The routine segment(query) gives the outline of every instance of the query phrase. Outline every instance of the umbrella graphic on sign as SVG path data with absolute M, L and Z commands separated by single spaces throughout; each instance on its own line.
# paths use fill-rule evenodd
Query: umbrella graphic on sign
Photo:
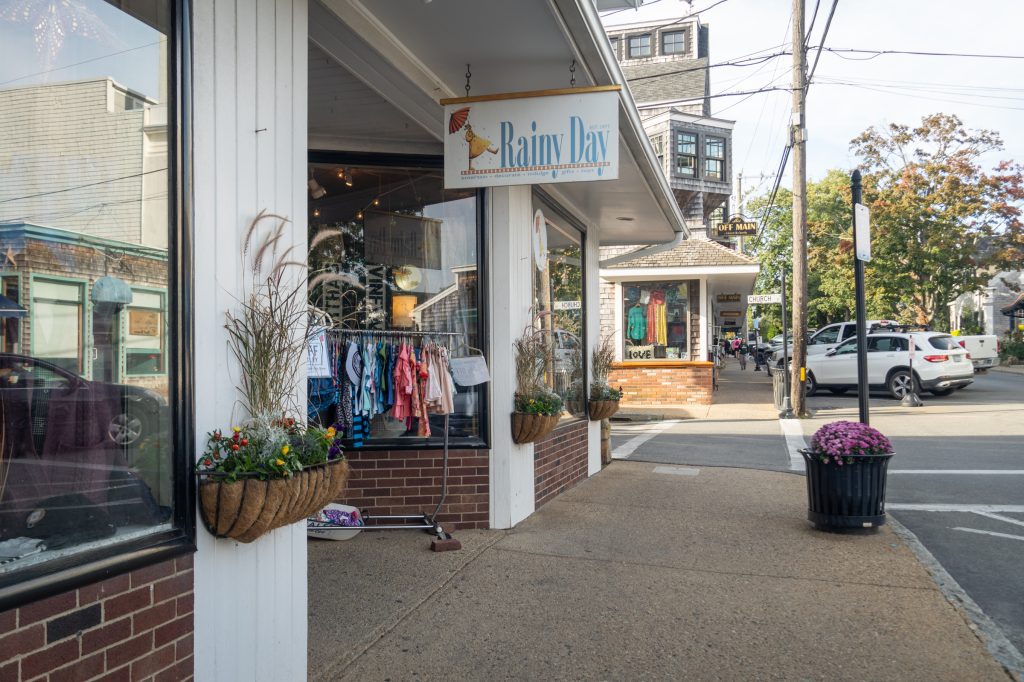
M 468 122 L 470 107 L 465 107 L 452 112 L 449 118 L 448 134 L 453 134 L 463 129 L 465 130 L 464 137 L 468 144 L 468 168 L 472 171 L 472 161 L 486 151 L 492 154 L 498 154 L 498 149 L 490 141 L 475 134 L 471 126 Z

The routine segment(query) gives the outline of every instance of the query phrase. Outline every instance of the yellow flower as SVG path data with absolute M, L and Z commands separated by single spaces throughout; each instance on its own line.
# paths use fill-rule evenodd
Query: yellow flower
M 290 445 L 286 445 L 281 448 L 281 453 L 282 455 L 286 455 L 288 454 L 290 450 Z
M 278 466 L 284 466 L 285 462 L 281 459 L 276 459 L 274 463 Z
M 237 426 L 233 426 L 232 429 L 234 433 L 239 433 L 241 430 L 241 428 Z
M 333 426 L 328 428 L 324 436 L 328 439 L 333 439 L 336 435 L 336 430 Z

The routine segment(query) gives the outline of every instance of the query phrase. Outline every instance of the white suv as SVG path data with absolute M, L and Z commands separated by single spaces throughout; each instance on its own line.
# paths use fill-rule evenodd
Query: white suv
M 910 357 L 910 339 L 916 346 L 913 368 L 920 390 L 943 396 L 972 383 L 974 377 L 970 354 L 958 345 L 953 337 L 946 333 L 932 332 L 898 333 L 890 332 L 875 332 L 867 337 L 868 380 L 870 389 L 886 390 L 893 398 L 900 399 L 911 390 Z M 809 355 L 807 359 L 807 395 L 814 395 L 821 387 L 839 395 L 857 387 L 857 340 L 853 337 L 823 354 Z
M 847 321 L 827 325 L 815 332 L 807 341 L 807 356 L 823 354 L 835 347 L 840 343 L 856 336 L 856 321 Z M 781 345 L 771 354 L 769 366 L 778 369 L 782 369 L 783 353 Z M 869 334 L 872 328 L 879 329 L 896 323 L 886 320 L 866 320 L 866 328 Z M 792 357 L 792 340 L 789 341 L 788 356 Z

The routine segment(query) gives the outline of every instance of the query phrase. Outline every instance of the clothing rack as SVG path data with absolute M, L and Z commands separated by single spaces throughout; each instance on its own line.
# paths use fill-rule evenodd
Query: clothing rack
M 432 514 L 371 515 L 364 510 L 360 510 L 366 530 L 423 530 L 436 536 L 437 540 L 451 540 L 452 536 L 443 530 L 437 519 L 447 495 L 448 464 L 449 456 L 449 414 L 445 413 L 444 418 L 443 457 L 443 466 L 440 498 Z M 382 337 L 415 338 L 446 337 L 462 337 L 464 333 L 390 330 L 354 329 L 331 328 L 327 330 L 328 336 L 373 338 Z

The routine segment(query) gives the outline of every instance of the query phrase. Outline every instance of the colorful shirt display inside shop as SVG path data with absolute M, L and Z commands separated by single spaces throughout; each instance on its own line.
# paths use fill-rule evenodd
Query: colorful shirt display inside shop
M 628 316 L 627 337 L 632 340 L 637 341 L 642 341 L 646 338 L 647 330 L 647 320 L 644 309 L 639 304 L 629 309 Z
M 648 281 L 622 285 L 622 296 L 624 327 L 623 359 L 638 360 L 686 359 L 688 355 L 689 281 Z M 632 354 L 629 349 L 637 349 Z
M 647 342 L 664 346 L 667 342 L 667 321 L 665 305 L 665 292 L 658 290 L 650 292 L 647 308 Z

